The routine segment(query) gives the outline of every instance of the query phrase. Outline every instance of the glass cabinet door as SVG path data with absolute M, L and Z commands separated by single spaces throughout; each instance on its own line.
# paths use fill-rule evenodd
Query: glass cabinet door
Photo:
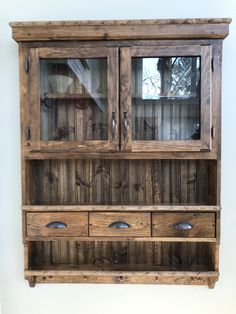
M 141 47 L 123 48 L 121 54 L 121 100 L 122 146 L 122 150 L 141 151 L 198 151 L 211 149 L 211 92 L 210 88 L 211 82 L 211 46 L 183 46 L 179 47 L 155 47 L 151 48 Z
M 47 150 L 51 150 L 70 149 L 78 151 L 114 151 L 118 150 L 118 79 L 118 52 L 117 48 L 96 47 L 82 48 L 46 48 L 32 49 L 31 53 L 36 55 L 31 57 L 33 63 L 31 86 L 32 93 L 31 102 L 31 106 L 33 106 L 35 121 L 32 121 L 31 129 L 33 129 L 32 137 L 32 149 Z

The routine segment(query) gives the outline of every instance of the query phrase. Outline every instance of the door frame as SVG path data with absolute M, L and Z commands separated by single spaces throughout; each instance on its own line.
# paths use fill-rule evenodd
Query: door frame
M 27 122 L 27 128 L 30 129 L 30 141 L 28 141 L 28 147 L 30 151 L 60 151 L 69 150 L 81 152 L 104 152 L 119 151 L 119 47 L 79 46 L 74 48 L 60 47 L 51 47 L 29 48 L 29 61 L 30 65 L 29 72 L 29 104 Z M 107 58 L 108 105 L 108 140 L 96 140 L 74 141 L 42 141 L 40 138 L 40 59 L 59 59 L 61 58 Z
M 143 46 L 124 47 L 120 49 L 120 84 L 121 88 L 120 99 L 121 113 L 120 111 L 121 127 L 121 150 L 124 151 L 139 152 L 184 151 L 209 151 L 212 149 L 211 132 L 212 120 L 211 105 L 211 99 L 212 70 L 211 66 L 212 58 L 212 45 L 199 45 L 165 46 L 155 46 L 151 47 Z M 201 90 L 200 94 L 201 98 L 200 103 L 201 126 L 200 133 L 200 140 L 179 140 L 175 141 L 171 140 L 158 141 L 152 140 L 132 140 L 132 85 L 131 61 L 132 57 L 172 57 L 175 56 L 201 56 Z

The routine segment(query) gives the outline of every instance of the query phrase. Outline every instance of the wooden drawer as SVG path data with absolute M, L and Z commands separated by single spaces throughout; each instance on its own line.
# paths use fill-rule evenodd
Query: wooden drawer
M 57 237 L 64 236 L 68 237 L 73 236 L 88 236 L 88 213 L 73 213 L 63 212 L 57 213 L 45 212 L 43 213 L 26 213 L 27 236 L 34 237 Z
M 148 213 L 89 213 L 89 236 L 112 236 L 114 237 L 119 236 L 128 236 L 147 237 L 151 236 L 151 215 Z
M 199 237 L 208 238 L 215 237 L 215 213 L 152 213 L 152 236 L 159 237 Z

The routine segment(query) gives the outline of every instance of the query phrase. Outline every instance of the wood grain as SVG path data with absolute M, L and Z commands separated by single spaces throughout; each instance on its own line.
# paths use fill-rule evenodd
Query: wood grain
M 132 57 L 161 57 L 166 56 L 164 57 L 183 56 L 199 56 L 201 53 L 201 47 L 199 46 L 189 45 L 186 45 L 182 46 L 171 46 L 171 48 L 167 46 L 149 47 L 144 47 L 140 46 L 132 47 L 130 48 L 130 52 Z
M 145 242 L 144 244 L 142 243 L 143 246 L 148 247 L 150 243 L 151 242 L 156 241 L 156 245 L 158 246 L 161 240 L 161 242 L 185 242 L 192 243 L 192 245 L 196 245 L 196 242 L 213 243 L 218 243 L 219 241 L 215 238 L 208 238 L 196 237 L 192 238 L 184 237 L 159 237 L 151 236 L 153 237 L 147 236 L 148 237 L 138 236 L 139 237 L 133 236 L 71 236 L 70 235 L 69 240 L 74 241 L 97 241 L 104 242 L 103 244 L 104 246 L 105 241 L 111 241 L 111 242 L 115 247 L 114 241 L 121 241 L 119 242 L 129 241 L 130 245 L 130 250 L 132 246 L 136 247 L 136 242 Z M 27 236 L 23 239 L 28 242 L 26 243 L 33 241 L 33 242 L 38 241 L 42 241 L 46 243 L 49 241 L 53 241 L 58 240 L 58 237 L 54 236 Z M 68 236 L 60 236 L 61 241 L 62 240 L 68 240 Z
M 28 141 L 27 146 L 30 149 L 37 150 L 39 149 L 40 129 L 40 112 L 39 103 L 40 99 L 39 72 L 39 67 L 38 50 L 37 48 L 35 49 L 29 49 L 29 60 L 31 67 L 30 65 L 29 74 L 29 87 L 28 92 L 29 98 L 28 105 L 29 103 L 29 108 L 27 108 L 28 112 L 28 124 L 29 125 L 25 126 L 30 128 L 30 141 Z
M 211 205 L 207 206 L 197 205 L 193 206 L 183 205 L 178 206 L 174 205 L 152 205 L 150 206 L 146 205 L 140 206 L 142 205 L 133 205 L 135 206 L 126 205 L 122 206 L 118 205 L 111 205 L 113 206 L 107 205 L 51 205 L 47 206 L 39 205 L 22 205 L 22 210 L 30 212 L 50 211 L 50 212 L 55 211 L 67 211 L 69 212 L 74 211 L 99 212 L 104 211 L 108 212 L 113 211 L 124 212 L 128 211 L 129 212 L 135 211 L 142 212 L 155 212 L 157 211 L 166 212 L 219 212 L 222 208 L 219 206 L 215 206 Z
M 58 151 L 49 152 L 47 151 L 35 152 L 27 150 L 24 151 L 24 159 L 27 160 L 63 159 L 94 159 L 117 160 L 121 159 L 126 160 L 149 159 L 147 160 L 154 159 L 174 159 L 191 160 L 195 159 L 202 160 L 216 160 L 218 156 L 218 152 L 214 151 L 208 152 L 180 152 L 176 151 L 148 152 L 148 154 L 144 152 L 111 152 L 113 153 L 105 152 L 98 152 L 94 153 L 94 152 L 85 153 L 78 151 L 74 150 L 73 152 L 71 148 L 68 152 L 58 150 Z
M 131 251 L 128 246 L 133 246 L 132 241 L 90 241 L 86 242 L 82 241 L 76 241 L 56 240 L 51 242 L 49 250 L 44 241 L 38 241 L 32 242 L 34 254 L 31 261 L 31 269 L 54 267 L 62 270 L 64 269 L 80 267 L 81 264 L 84 269 L 90 269 L 94 265 L 102 269 L 107 266 L 115 268 L 124 267 L 121 265 L 126 265 L 130 271 L 139 268 L 139 264 L 143 265 L 143 259 L 139 261 L 138 256 L 141 255 L 150 260 L 150 264 L 145 267 L 150 269 L 155 266 L 156 254 L 160 254 L 160 264 L 157 264 L 164 270 L 168 270 L 170 266 L 177 270 L 191 271 L 193 267 L 207 271 L 213 270 L 214 265 L 212 263 L 211 254 L 211 250 L 215 247 L 216 243 L 206 242 L 198 242 L 194 245 L 190 242 L 161 242 L 162 250 L 156 251 L 156 242 L 151 242 L 150 250 L 146 250 L 145 240 L 142 247 L 135 246 Z M 76 253 L 80 252 L 76 260 L 69 259 L 73 256 L 72 251 Z M 107 250 L 100 250 L 102 244 L 111 248 Z M 85 247 L 90 248 L 89 251 Z M 50 258 L 47 257 L 50 253 Z M 80 255 L 82 259 L 79 259 Z
M 126 272 L 106 272 L 98 273 L 97 271 L 93 272 L 83 272 L 79 271 L 75 272 L 49 271 L 25 271 L 25 275 L 27 279 L 31 278 L 35 279 L 36 283 L 93 283 L 116 284 L 164 284 L 187 285 L 205 285 L 209 287 L 209 288 L 213 288 L 216 281 L 218 280 L 219 274 L 218 272 L 182 272 L 166 272 L 162 271 L 154 272 L 138 272 L 134 273 Z
M 156 213 L 152 213 L 152 235 L 158 237 L 191 237 L 208 238 L 215 237 L 216 232 L 215 231 L 216 227 L 215 214 L 213 213 Z M 192 225 L 192 229 L 183 231 L 175 230 L 174 225 L 181 222 L 188 223 Z
M 210 150 L 212 147 L 211 138 L 212 138 L 211 134 L 212 120 L 212 73 L 211 65 L 212 59 L 212 46 L 201 46 L 201 130 L 202 150 Z
M 38 53 L 40 58 L 48 58 L 55 59 L 60 58 L 58 59 L 67 58 L 98 58 L 107 57 L 109 48 L 105 47 L 99 48 L 101 49 L 97 49 L 94 47 L 88 47 L 68 48 L 43 47 L 38 49 Z
M 122 206 L 127 205 L 181 205 L 215 205 L 216 200 L 214 194 L 208 194 L 214 187 L 215 182 L 209 185 L 209 179 L 213 174 L 214 168 L 208 165 L 214 165 L 214 161 L 194 160 L 160 160 L 158 163 L 153 160 L 142 160 L 138 161 L 134 160 L 88 160 L 79 161 L 77 160 L 39 160 L 31 161 L 30 193 L 31 201 L 30 205 L 118 205 Z M 174 181 L 170 177 L 172 170 L 177 172 L 173 174 Z M 69 187 L 70 192 L 66 193 L 65 187 Z
M 41 22 L 14 22 L 10 23 L 13 38 L 17 41 L 33 41 L 70 40 L 96 40 L 135 39 L 177 39 L 192 38 L 196 39 L 203 38 L 224 38 L 228 35 L 230 19 L 225 18 L 223 19 L 198 19 L 146 20 L 100 21 L 75 21 Z
M 150 214 L 146 213 L 93 213 L 95 212 L 89 214 L 89 236 L 111 236 L 113 237 L 120 236 L 128 237 L 126 236 L 141 236 L 145 237 L 151 236 L 151 218 Z M 118 229 L 109 227 L 112 223 L 117 222 L 124 222 L 129 225 L 129 229 Z
M 64 236 L 68 237 L 73 236 L 88 236 L 88 217 L 87 213 L 62 213 L 64 212 L 56 213 L 50 213 L 46 212 L 44 213 L 27 213 L 26 216 L 27 232 L 27 236 L 34 237 L 39 237 L 48 236 L 59 237 Z M 60 229 L 48 228 L 47 225 L 53 222 L 59 222 L 66 224 L 66 229 Z
M 131 135 L 132 126 L 131 121 L 131 56 L 129 48 L 121 48 L 120 51 L 120 110 L 121 122 L 120 126 L 121 132 L 121 151 L 130 151 Z M 127 120 L 127 125 L 125 128 L 125 113 Z M 125 137 L 126 131 L 127 133 Z
M 39 21 L 11 22 L 10 25 L 13 26 L 24 26 L 31 25 L 37 27 L 37 26 L 46 25 L 48 26 L 53 25 L 61 26 L 59 25 L 75 25 L 73 24 L 80 25 L 122 25 L 147 25 L 160 24 L 164 25 L 169 24 L 214 24 L 229 23 L 233 20 L 230 18 L 186 18 L 182 19 L 142 19 L 124 20 L 126 19 L 120 20 L 92 20 L 70 21 Z
M 221 89 L 222 39 L 228 35 L 230 19 L 186 19 L 97 21 L 11 22 L 13 38 L 20 43 L 19 48 L 21 97 L 22 207 L 25 276 L 31 287 L 38 283 L 127 283 L 208 285 L 212 289 L 218 279 L 219 261 L 220 219 L 221 128 L 220 123 Z M 131 66 L 136 57 L 169 56 L 186 54 L 201 57 L 201 140 L 187 140 L 192 131 L 191 125 L 198 114 L 198 99 L 179 100 L 174 102 L 170 99 L 142 100 L 142 64 L 136 60 L 136 67 Z M 107 106 L 108 110 L 104 116 L 97 110 L 78 80 L 74 80 L 68 95 L 46 93 L 47 100 L 55 104 L 56 115 L 48 114 L 44 124 L 40 123 L 40 104 L 44 99 L 40 92 L 42 85 L 40 79 L 40 60 L 71 58 L 107 58 L 107 69 L 94 77 L 95 82 L 101 81 L 100 87 L 107 91 L 107 95 L 99 91 L 98 95 Z M 54 124 L 63 129 L 67 124 L 73 131 L 60 141 L 49 136 Z M 127 230 L 114 230 L 106 226 L 117 220 L 126 220 L 131 226 L 129 232 L 124 235 Z M 177 232 L 170 226 L 181 221 L 193 224 L 193 229 L 186 232 Z M 45 227 L 49 222 L 62 220 L 68 225 L 65 230 L 49 229 Z M 124 139 L 124 112 L 127 113 L 128 128 L 127 139 Z M 112 136 L 112 112 L 115 113 L 115 137 Z M 87 107 L 83 112 L 75 108 L 75 102 Z M 31 139 L 26 141 L 26 127 L 30 127 Z M 59 66 L 57 74 L 69 74 Z M 29 71 L 25 71 L 25 62 L 29 60 Z M 144 116 L 149 127 L 143 128 Z M 108 90 L 104 81 L 107 73 Z M 86 122 L 89 130 L 85 132 Z M 215 131 L 211 134 L 212 125 Z

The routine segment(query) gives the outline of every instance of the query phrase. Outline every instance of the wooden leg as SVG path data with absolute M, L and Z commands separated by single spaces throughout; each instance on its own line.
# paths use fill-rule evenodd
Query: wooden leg
M 30 276 L 32 277 L 28 277 L 27 279 L 29 283 L 29 285 L 31 288 L 35 287 L 36 281 L 36 280 L 35 276 Z
M 216 280 L 214 279 L 208 279 L 208 288 L 210 289 L 214 289 Z

